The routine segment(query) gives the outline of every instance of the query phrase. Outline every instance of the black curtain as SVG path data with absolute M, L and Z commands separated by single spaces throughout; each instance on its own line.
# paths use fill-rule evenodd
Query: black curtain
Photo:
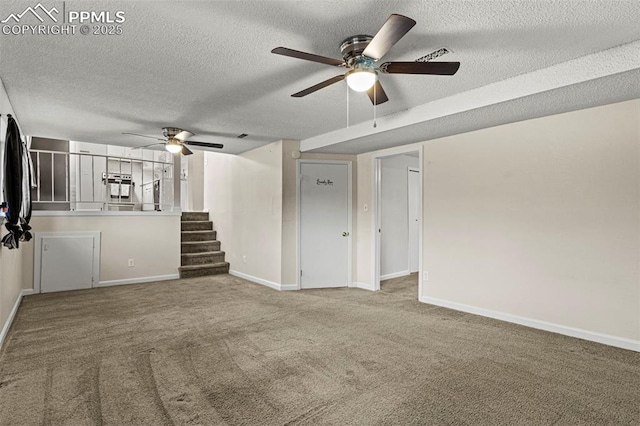
M 15 120 L 9 115 L 5 143 L 5 151 L 4 155 L 5 161 L 4 193 L 8 204 L 7 221 L 5 226 L 8 232 L 2 239 L 2 244 L 10 249 L 18 248 L 20 239 L 23 233 L 20 223 L 20 214 L 22 209 L 23 189 L 23 149 L 18 126 Z

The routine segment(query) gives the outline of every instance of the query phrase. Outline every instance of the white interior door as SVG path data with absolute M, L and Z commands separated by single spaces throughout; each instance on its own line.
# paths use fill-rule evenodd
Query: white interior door
M 92 234 L 78 235 L 69 234 L 63 235 L 53 235 L 49 234 L 38 239 L 37 249 L 39 249 L 36 267 L 38 272 L 35 277 L 42 293 L 92 288 L 94 282 L 98 279 L 97 275 L 98 267 L 96 263 L 99 258 L 99 237 L 96 245 L 96 236 Z
M 411 273 L 419 271 L 419 217 L 420 213 L 419 204 L 419 186 L 420 172 L 418 169 L 408 168 L 408 206 L 409 244 L 409 270 Z
M 349 286 L 350 273 L 350 249 L 351 239 L 350 234 L 351 198 L 350 163 L 318 163 L 300 162 L 300 284 L 302 289 Z

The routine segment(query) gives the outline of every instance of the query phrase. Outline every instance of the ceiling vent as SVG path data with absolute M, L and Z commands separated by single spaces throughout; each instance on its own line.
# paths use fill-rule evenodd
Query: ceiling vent
M 444 55 L 452 52 L 451 50 L 446 48 L 447 47 L 443 47 L 420 58 L 416 59 L 416 62 L 427 62 L 437 58 Z

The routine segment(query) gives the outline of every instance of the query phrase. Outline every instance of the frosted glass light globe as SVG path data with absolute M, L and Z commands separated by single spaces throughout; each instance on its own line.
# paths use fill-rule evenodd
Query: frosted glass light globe
M 376 78 L 376 73 L 372 70 L 357 69 L 349 71 L 346 75 L 347 85 L 353 90 L 359 92 L 363 92 L 368 90 L 375 84 Z
M 173 139 L 169 139 L 165 146 L 165 149 L 170 152 L 174 154 L 179 152 L 182 150 L 182 146 L 178 140 L 171 138 Z

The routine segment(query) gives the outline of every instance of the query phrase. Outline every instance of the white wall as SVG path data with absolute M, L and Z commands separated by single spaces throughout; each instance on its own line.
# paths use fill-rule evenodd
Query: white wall
M 205 152 L 204 169 L 204 208 L 209 210 L 211 219 L 231 266 L 232 271 L 279 285 L 281 281 L 282 195 L 282 142 L 279 141 L 236 156 Z
M 95 231 L 101 232 L 100 284 L 105 285 L 122 284 L 138 281 L 148 281 L 159 279 L 177 278 L 180 261 L 180 215 L 141 213 L 135 215 L 112 213 L 108 215 L 101 214 L 79 213 L 63 216 L 57 215 L 47 216 L 44 212 L 32 218 L 31 223 L 35 232 L 62 232 Z M 23 272 L 24 288 L 32 288 L 33 280 L 33 244 L 24 245 Z M 135 263 L 135 267 L 128 267 L 128 261 L 132 257 Z
M 299 152 L 299 141 L 288 140 L 283 142 L 282 149 L 283 183 L 282 204 L 282 220 L 281 275 L 281 283 L 287 285 L 292 286 L 297 284 L 297 276 L 298 272 L 297 259 L 297 252 L 298 248 L 297 241 L 298 236 L 297 213 L 297 183 L 296 179 L 297 171 L 297 161 L 292 156 L 292 152 Z
M 0 334 L 7 324 L 13 307 L 17 300 L 21 291 L 22 277 L 22 272 L 21 265 L 24 254 L 25 248 L 31 246 L 34 242 L 21 243 L 19 249 L 10 250 L 0 245 Z M 4 161 L 3 157 L 7 125 L 7 114 L 12 114 L 16 120 L 18 120 L 10 103 L 3 84 L 0 79 L 0 116 L 0 154 L 0 176 L 0 198 L 3 198 L 2 191 L 2 184 L 4 173 Z M 0 239 L 7 233 L 4 224 L 1 220 Z M 0 335 L 0 346 L 4 336 Z
M 409 243 L 408 202 L 408 167 L 419 168 L 419 158 L 403 154 L 390 157 L 386 157 L 381 160 L 381 213 L 380 217 L 381 225 L 380 268 L 381 279 L 385 279 L 409 274 Z
M 639 345 L 640 338 L 640 103 L 636 100 L 516 123 L 425 142 L 423 172 L 424 197 L 423 212 L 424 242 L 423 269 L 429 271 L 429 281 L 424 282 L 421 300 L 464 309 L 469 308 L 507 318 L 527 318 L 542 327 L 546 324 L 558 325 L 563 333 L 575 329 L 586 331 L 595 339 L 599 335 L 610 336 Z M 374 153 L 359 155 L 359 230 L 358 259 L 358 281 L 373 282 L 371 212 L 363 212 L 361 206 L 372 201 L 371 157 Z
M 428 163 L 425 167 L 425 269 L 429 270 L 430 280 L 423 295 L 597 332 L 640 340 L 640 275 L 638 269 L 640 254 L 639 163 L 638 100 L 519 123 L 438 140 L 426 144 L 425 153 Z
M 20 249 L 9 250 L 4 247 L 0 247 L 0 330 L 3 330 L 8 320 L 13 307 L 17 300 L 22 289 L 22 281 L 23 281 L 21 264 L 24 255 L 25 247 L 33 244 L 33 241 L 26 243 L 21 243 Z M 0 234 L 0 239 L 7 233 L 3 225 Z M 2 343 L 3 336 L 0 336 L 0 347 Z
M 204 160 L 205 152 L 193 149 L 193 154 L 185 157 L 187 165 L 186 169 L 188 174 L 186 185 L 187 190 L 183 197 L 186 197 L 186 201 L 184 205 L 186 207 L 186 211 L 202 211 L 204 207 Z

